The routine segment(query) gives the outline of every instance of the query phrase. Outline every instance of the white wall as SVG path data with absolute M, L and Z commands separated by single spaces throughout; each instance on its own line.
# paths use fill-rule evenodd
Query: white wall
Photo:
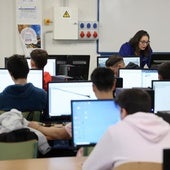
M 15 1 L 13 0 L 1 0 L 0 3 L 0 19 L 1 23 L 0 32 L 0 39 L 1 43 L 0 50 L 0 67 L 4 67 L 4 56 L 9 56 L 17 52 L 18 53 L 24 53 L 22 49 L 21 45 L 19 41 L 16 29 L 16 20 Z M 90 67 L 89 74 L 96 66 L 96 58 L 97 54 L 96 51 L 96 41 L 82 41 L 74 40 L 66 41 L 59 41 L 53 40 L 53 34 L 51 33 L 47 33 L 48 31 L 52 31 L 53 27 L 53 25 L 51 24 L 47 26 L 43 24 L 42 23 L 43 28 L 44 46 L 44 47 L 48 52 L 50 54 L 70 54 L 74 55 L 83 54 L 89 55 L 91 56 L 90 61 Z M 49 18 L 53 21 L 53 13 L 52 13 L 54 5 L 61 6 L 78 7 L 79 15 L 79 21 L 93 21 L 97 20 L 97 0 L 70 0 L 72 1 L 66 0 L 42 0 L 42 18 Z
M 1 0 L 0 3 L 0 67 L 4 67 L 4 57 L 9 56 L 14 53 L 16 53 L 16 49 L 15 32 L 16 28 L 15 27 L 15 1 L 11 0 Z

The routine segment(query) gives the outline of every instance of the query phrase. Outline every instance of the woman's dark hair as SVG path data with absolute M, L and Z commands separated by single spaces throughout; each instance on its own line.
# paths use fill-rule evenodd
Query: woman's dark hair
M 126 109 L 127 113 L 128 114 L 132 114 L 138 112 L 150 112 L 151 110 L 151 99 L 148 93 L 148 92 L 145 91 L 141 89 L 132 88 L 134 89 L 126 89 L 119 94 L 116 98 L 115 100 L 118 105 L 122 108 Z
M 149 42 L 145 50 L 143 51 L 140 50 L 138 44 L 139 46 L 139 43 L 141 39 L 143 36 L 147 36 L 150 41 L 150 36 L 149 35 L 146 31 L 142 30 L 138 31 L 129 41 L 130 45 L 132 46 L 136 54 L 137 52 L 137 55 L 141 55 L 141 54 L 145 56 L 148 56 L 149 52 L 150 54 L 151 48 Z

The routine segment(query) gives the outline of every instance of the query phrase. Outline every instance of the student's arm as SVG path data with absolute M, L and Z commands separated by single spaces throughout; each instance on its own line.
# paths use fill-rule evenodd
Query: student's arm
M 40 124 L 39 122 L 31 121 L 28 126 L 37 130 L 44 134 L 46 136 L 47 140 L 62 139 L 70 139 L 70 135 L 67 132 L 65 128 L 66 127 L 62 125 L 58 125 L 49 127 L 45 127 L 41 125 Z

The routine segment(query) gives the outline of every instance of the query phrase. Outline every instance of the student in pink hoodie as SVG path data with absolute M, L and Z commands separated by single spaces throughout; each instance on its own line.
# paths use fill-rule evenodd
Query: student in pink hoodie
M 170 148 L 170 128 L 169 124 L 159 117 L 154 114 L 149 113 L 151 106 L 151 100 L 148 94 L 144 91 L 140 89 L 127 89 L 120 93 L 117 98 L 116 101 L 119 105 L 121 109 L 121 115 L 122 121 L 108 128 L 108 129 L 93 150 L 83 165 L 83 170 L 87 170 L 91 169 L 96 170 L 110 170 L 115 167 L 126 162 L 141 161 L 162 162 L 163 148 Z

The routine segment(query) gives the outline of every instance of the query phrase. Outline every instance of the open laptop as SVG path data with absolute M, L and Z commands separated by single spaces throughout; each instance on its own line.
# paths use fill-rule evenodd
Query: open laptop
M 170 104 L 169 100 L 170 96 L 170 81 L 156 80 L 158 81 L 154 80 L 152 82 L 152 88 L 154 91 L 154 112 L 156 113 L 162 111 L 169 111 L 170 114 Z
M 31 69 L 28 74 L 27 81 L 28 82 L 30 82 L 35 86 L 39 88 L 43 88 L 43 70 L 39 70 L 33 69 L 33 70 Z M 7 69 L 3 68 L 0 68 L 0 79 L 2 83 L 0 83 L 0 92 L 1 92 L 8 86 L 14 84 L 14 83 Z
M 51 120 L 58 121 L 56 120 L 66 121 L 71 119 L 71 100 L 83 100 L 96 99 L 96 97 L 93 91 L 92 86 L 92 82 L 90 81 L 74 81 L 72 82 L 50 82 L 48 85 L 48 115 Z
M 158 73 L 157 69 L 132 69 L 120 68 L 119 71 L 119 77 L 123 78 L 123 88 L 124 88 L 141 87 L 146 88 L 150 87 L 151 89 L 152 85 L 152 80 L 158 80 Z
M 120 110 L 119 106 L 115 104 L 114 100 L 72 100 L 71 103 L 72 126 L 72 134 L 73 144 L 75 147 L 78 146 L 94 146 L 100 139 L 109 126 L 110 126 L 120 121 Z

